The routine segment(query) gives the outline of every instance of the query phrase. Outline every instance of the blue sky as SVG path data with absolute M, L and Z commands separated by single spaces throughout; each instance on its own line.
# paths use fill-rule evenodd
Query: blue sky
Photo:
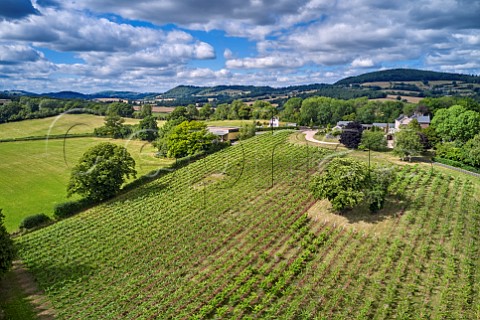
M 37 92 L 72 90 L 88 93 L 106 90 L 129 90 L 143 92 L 163 92 L 179 84 L 200 85 L 233 84 L 283 86 L 314 83 L 332 83 L 348 76 L 389 68 L 410 67 L 429 70 L 475 74 L 480 74 L 480 0 L 418 0 L 414 1 L 350 0 L 162 0 L 0 0 L 0 90 L 25 90 Z

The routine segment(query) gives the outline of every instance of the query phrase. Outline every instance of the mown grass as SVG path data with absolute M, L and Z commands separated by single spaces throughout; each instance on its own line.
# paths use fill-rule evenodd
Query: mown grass
M 72 167 L 76 164 L 83 153 L 89 148 L 101 142 L 109 141 L 126 146 L 136 161 L 137 177 L 159 167 L 168 165 L 172 161 L 154 158 L 154 149 L 151 144 L 140 141 L 115 140 L 91 137 L 93 138 L 81 138 L 29 141 L 0 143 L 0 153 L 2 157 L 0 164 L 0 206 L 6 216 L 5 223 L 8 231 L 15 231 L 24 217 L 34 214 L 43 213 L 51 216 L 53 212 L 53 207 L 58 203 L 66 201 L 66 188 Z
M 64 114 L 55 117 L 51 117 L 40 119 L 27 120 L 0 124 L 0 139 L 19 138 L 33 136 L 39 136 L 56 135 L 69 133 L 70 134 L 93 133 L 93 130 L 104 125 L 104 117 L 90 114 Z M 140 121 L 137 119 L 125 118 L 125 124 L 136 124 Z

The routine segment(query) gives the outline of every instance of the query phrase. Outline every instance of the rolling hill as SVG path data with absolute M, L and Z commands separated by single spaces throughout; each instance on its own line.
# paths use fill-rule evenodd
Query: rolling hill
M 472 181 L 411 165 L 399 166 L 385 209 L 374 215 L 357 208 L 340 216 L 330 212 L 328 203 L 315 201 L 307 190 L 309 178 L 333 151 L 309 146 L 293 145 L 288 139 L 290 132 L 282 131 L 275 134 L 264 134 L 214 154 L 73 217 L 15 239 L 20 257 L 37 281 L 58 318 L 187 319 L 225 318 L 298 319 L 332 318 L 341 319 L 442 318 L 475 319 L 480 301 L 480 247 L 478 236 L 480 229 L 480 209 L 477 186 Z
M 385 70 L 367 73 L 356 76 L 345 78 L 335 83 L 335 85 L 341 85 L 360 84 L 368 82 L 381 82 L 386 81 L 390 82 L 423 81 L 460 81 L 468 83 L 480 83 L 480 76 L 451 73 L 438 72 L 422 70 L 410 69 L 388 69 L 390 70 Z
M 316 84 L 300 85 L 274 88 L 269 86 L 237 85 L 221 85 L 208 87 L 181 85 L 162 93 L 149 92 L 143 93 L 124 91 L 104 91 L 90 94 L 86 94 L 70 91 L 43 93 L 39 94 L 23 91 L 6 91 L 0 92 L 0 97 L 12 97 L 25 95 L 30 96 L 41 96 L 53 98 L 75 99 L 116 98 L 131 100 L 144 100 L 158 103 L 165 106 L 175 106 L 211 102 L 215 104 L 230 103 L 237 98 L 246 101 L 251 101 L 259 99 L 280 103 L 293 96 L 298 96 L 303 98 L 311 96 L 324 96 L 343 99 L 350 99 L 364 96 L 372 99 L 377 98 L 385 98 L 388 94 L 418 96 L 424 97 L 428 96 L 457 95 L 480 97 L 480 76 L 411 69 L 391 69 L 367 73 L 339 80 L 334 84 Z M 390 83 L 389 92 L 385 91 L 384 83 Z

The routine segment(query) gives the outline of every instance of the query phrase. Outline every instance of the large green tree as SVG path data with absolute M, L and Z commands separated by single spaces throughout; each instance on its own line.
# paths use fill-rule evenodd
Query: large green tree
M 387 145 L 387 143 L 384 132 L 382 131 L 365 130 L 362 134 L 361 141 L 360 145 L 364 148 L 376 151 L 382 151 L 386 149 Z
M 285 120 L 285 121 L 289 121 L 297 123 L 299 120 L 300 109 L 302 104 L 302 99 L 299 97 L 294 97 L 292 98 L 291 98 L 285 103 L 283 107 L 284 107 L 283 111 L 281 114 L 281 118 Z
M 134 111 L 132 105 L 126 104 L 128 103 L 116 102 L 112 102 L 108 107 L 108 113 L 112 114 L 116 114 L 123 117 L 130 117 L 132 116 Z
M 76 193 L 89 199 L 96 200 L 103 200 L 116 195 L 127 178 L 136 177 L 135 162 L 124 146 L 119 146 L 108 142 L 97 144 L 84 153 L 80 159 L 78 164 L 73 168 L 67 190 L 69 196 Z
M 333 209 L 340 211 L 353 208 L 363 203 L 367 203 L 372 213 L 382 209 L 386 197 L 388 193 L 388 188 L 394 177 L 394 172 L 391 168 L 379 167 L 369 168 L 366 163 L 352 158 L 333 158 L 326 166 L 324 171 L 319 174 L 314 175 L 310 185 L 310 189 L 315 199 L 328 199 L 332 205 Z
M 145 140 L 150 142 L 153 141 L 158 138 L 158 128 L 156 119 L 154 116 L 150 115 L 151 116 L 147 116 L 141 120 L 138 126 L 139 130 L 137 135 L 141 140 Z
M 363 162 L 350 158 L 333 158 L 326 166 L 322 173 L 313 176 L 310 186 L 310 190 L 316 199 L 328 199 L 331 203 L 334 209 L 340 211 L 346 209 L 352 208 L 362 202 L 365 196 L 363 190 L 368 181 L 368 166 Z
M 342 131 L 341 135 L 340 136 L 340 143 L 344 144 L 347 148 L 352 149 L 357 149 L 361 141 L 362 137 L 363 128 L 361 124 L 358 122 L 353 121 L 353 122 L 348 123 Z
M 4 225 L 4 216 L 0 208 L 0 277 L 11 268 L 13 259 L 14 259 L 16 253 L 13 242 L 11 238 Z
M 213 106 L 209 103 L 206 103 L 200 108 L 199 113 L 199 117 L 204 120 L 209 119 L 212 114 L 213 114 L 214 110 L 212 107 Z
M 132 132 L 132 128 L 128 125 L 124 125 L 125 120 L 119 115 L 113 112 L 108 112 L 104 119 L 105 119 L 104 126 L 99 128 L 95 128 L 94 131 L 95 135 L 100 136 L 108 136 L 117 139 L 128 137 Z
M 441 109 L 436 112 L 431 123 L 434 126 L 437 133 L 444 141 L 452 141 L 456 140 L 464 143 L 475 136 L 480 130 L 480 113 L 470 110 L 468 110 L 464 107 L 457 104 L 446 109 Z
M 318 123 L 318 115 L 317 106 L 318 106 L 317 102 L 315 98 L 308 98 L 304 100 L 303 99 L 302 104 L 300 110 L 299 117 L 299 121 L 301 125 L 319 124 Z
M 256 126 L 255 122 L 251 122 L 253 123 L 247 123 L 242 125 L 239 130 L 239 140 L 245 140 L 254 136 L 255 136 L 256 130 Z
M 466 143 L 462 149 L 463 149 L 463 156 L 464 162 L 474 167 L 476 167 L 480 168 L 480 133 L 476 135 Z
M 424 146 L 421 141 L 421 138 L 417 131 L 407 127 L 401 130 L 395 134 L 394 151 L 393 149 L 394 154 L 400 156 L 402 160 L 408 159 L 410 162 L 412 156 L 416 156 L 422 153 L 424 149 Z
M 184 121 L 170 130 L 167 136 L 165 136 L 166 156 L 172 158 L 179 158 L 194 154 L 209 149 L 216 137 L 212 133 L 208 132 L 206 124 L 202 122 L 194 121 Z

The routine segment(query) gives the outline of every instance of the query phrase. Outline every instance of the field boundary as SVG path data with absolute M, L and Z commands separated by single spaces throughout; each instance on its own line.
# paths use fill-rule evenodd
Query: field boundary
M 14 138 L 0 139 L 0 143 L 16 142 L 25 141 L 33 141 L 37 140 L 54 139 L 75 138 L 91 137 L 95 137 L 97 136 L 92 133 L 83 133 L 79 134 L 62 134 L 56 135 L 34 136 L 24 137 Z
M 433 164 L 450 169 L 463 173 L 469 175 L 480 178 L 480 174 L 463 169 L 445 164 L 438 162 L 433 162 Z

